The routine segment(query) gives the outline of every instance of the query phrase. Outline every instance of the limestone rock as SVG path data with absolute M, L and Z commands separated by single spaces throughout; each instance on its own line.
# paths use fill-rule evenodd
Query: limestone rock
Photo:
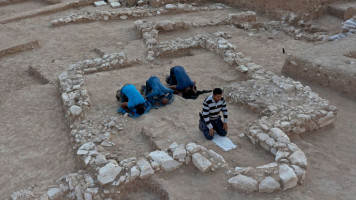
M 290 142 L 289 138 L 281 129 L 277 128 L 271 128 L 270 133 L 269 133 L 271 137 L 272 137 L 279 142 L 287 143 Z
M 307 160 L 305 155 L 304 152 L 300 151 L 296 151 L 290 155 L 289 160 L 291 164 L 300 166 L 301 167 L 306 168 L 307 166 Z
M 163 20 L 165 21 L 161 21 L 159 24 L 162 29 L 166 31 L 170 31 L 174 29 L 173 26 L 172 22 L 169 20 Z
M 106 5 L 108 4 L 104 1 L 97 1 L 95 2 L 94 3 L 94 4 L 96 7 Z
M 58 188 L 50 188 L 47 192 L 48 198 L 51 200 L 59 199 L 61 197 L 62 193 L 62 191 Z
M 236 70 L 242 73 L 244 73 L 248 71 L 248 68 L 245 66 L 243 65 L 239 65 L 241 66 L 236 67 Z
M 204 157 L 199 153 L 194 153 L 192 156 L 192 160 L 194 165 L 201 171 L 203 172 L 207 172 L 212 167 L 212 163 L 207 159 Z
M 122 168 L 120 166 L 116 165 L 113 163 L 109 163 L 104 166 L 105 167 L 100 168 L 99 172 L 98 177 L 97 176 L 99 182 L 103 185 L 104 185 L 113 181 L 114 181 L 118 174 L 121 172 Z
M 259 192 L 269 193 L 273 192 L 277 190 L 281 187 L 279 182 L 278 182 L 273 178 L 269 176 L 267 177 L 263 180 L 261 182 L 259 186 Z
M 73 116 L 77 116 L 81 114 L 82 112 L 82 108 L 76 105 L 72 105 L 74 106 L 71 106 L 69 110 L 70 110 L 70 112 Z
M 170 148 L 168 148 L 170 152 L 174 152 L 179 146 L 176 142 L 174 142 L 168 147 Z M 154 55 L 154 52 L 153 53 Z
M 154 174 L 154 171 L 151 166 L 149 162 L 143 158 L 141 158 L 137 160 L 137 165 L 139 168 L 141 172 L 140 174 L 140 178 L 143 179 L 149 176 Z
M 182 147 L 178 147 L 173 153 L 173 158 L 178 160 L 183 159 L 185 159 L 187 153 L 185 148 L 183 147 L 185 146 L 180 146 Z
M 279 167 L 279 176 L 282 181 L 283 189 L 284 190 L 286 190 L 292 188 L 296 186 L 298 182 L 298 178 L 295 173 L 293 169 L 286 164 L 281 164 Z
M 211 157 L 218 162 L 223 163 L 223 164 L 226 163 L 226 162 L 223 157 L 219 154 L 212 150 L 209 150 L 208 152 Z
M 172 171 L 176 169 L 182 165 L 182 163 L 178 162 L 175 160 L 165 152 L 163 151 L 154 151 L 149 154 L 149 157 L 154 161 L 156 161 L 161 164 L 162 168 L 166 171 Z
M 255 180 L 247 176 L 241 175 L 242 174 L 238 175 L 229 179 L 228 181 L 232 186 L 234 188 L 237 190 L 248 193 L 251 193 L 257 190 L 258 182 Z
M 333 112 L 329 111 L 331 112 L 328 112 L 326 116 L 322 118 L 321 117 L 318 121 L 318 125 L 319 124 L 321 128 L 332 124 L 334 123 L 335 119 Z
M 196 152 L 201 150 L 201 146 L 194 143 L 188 143 L 186 146 L 186 150 L 191 154 L 195 153 Z
M 303 183 L 306 175 L 306 171 L 298 166 L 296 165 L 291 165 L 294 170 L 294 172 L 295 172 L 297 176 L 299 181 L 297 181 L 301 184 Z
M 276 163 L 277 162 L 284 158 L 287 158 L 288 157 L 290 153 L 287 151 L 278 150 L 276 155 L 275 158 Z
M 138 167 L 137 166 L 133 166 L 130 171 L 130 176 L 132 181 L 134 179 L 140 175 L 140 171 Z
M 120 160 L 120 165 L 127 168 L 130 168 L 135 165 L 136 161 L 136 157 L 132 157 L 125 159 L 121 161 Z

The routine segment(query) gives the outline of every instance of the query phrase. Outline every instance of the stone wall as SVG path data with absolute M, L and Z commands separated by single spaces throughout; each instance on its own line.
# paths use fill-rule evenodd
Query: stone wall
M 263 12 L 269 14 L 273 16 L 280 17 L 283 15 L 284 11 L 289 11 L 294 12 L 299 14 L 303 14 L 303 19 L 310 19 L 315 18 L 325 13 L 328 5 L 332 3 L 338 2 L 341 0 L 287 0 L 289 1 L 283 0 L 215 0 L 215 1 L 227 4 L 231 6 L 242 8 L 246 7 L 259 12 Z

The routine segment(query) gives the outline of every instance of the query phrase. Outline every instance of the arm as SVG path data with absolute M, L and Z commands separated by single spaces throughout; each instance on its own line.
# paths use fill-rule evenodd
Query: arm
M 128 102 L 123 102 L 122 104 L 121 102 L 121 106 L 120 104 L 121 108 L 122 108 L 127 112 L 133 114 L 129 109 L 128 106 Z
M 222 109 L 224 121 L 224 124 L 227 124 L 228 122 L 228 112 L 226 103 L 224 99 L 223 100 Z
M 228 113 L 226 103 L 224 99 L 223 100 L 222 108 L 223 116 L 224 120 L 223 125 L 224 130 L 227 131 L 228 129 L 228 124 L 227 126 L 228 120 Z
M 214 128 L 213 127 L 210 121 L 209 114 L 209 108 L 207 103 L 205 101 L 203 104 L 203 110 L 202 115 L 206 124 L 208 125 L 206 126 L 210 129 Z
M 182 92 L 181 92 L 176 89 L 176 85 L 173 85 L 168 87 L 173 90 L 175 94 L 179 94 L 177 95 L 182 96 Z

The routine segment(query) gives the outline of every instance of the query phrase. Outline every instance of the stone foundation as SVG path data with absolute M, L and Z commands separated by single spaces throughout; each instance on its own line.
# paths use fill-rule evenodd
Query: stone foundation
M 345 56 L 350 54 L 356 50 L 354 46 L 347 45 L 356 43 L 356 36 L 351 36 L 342 40 L 330 42 L 294 55 L 287 57 L 282 70 L 283 73 L 291 77 L 295 77 L 316 83 L 326 87 L 329 87 L 346 94 L 352 98 L 356 98 L 356 64 L 355 59 Z

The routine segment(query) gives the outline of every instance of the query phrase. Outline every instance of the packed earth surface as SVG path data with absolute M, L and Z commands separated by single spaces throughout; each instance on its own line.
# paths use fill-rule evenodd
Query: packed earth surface
M 111 0 L 107 1 L 77 0 L 0 0 L 0 199 L 103 199 L 343 199 L 354 199 L 356 195 L 356 113 L 356 1 L 318 0 L 305 1 L 295 0 L 289 1 L 197 0 Z M 206 93 L 193 100 L 174 95 L 174 101 L 169 105 L 155 109 L 136 119 L 117 112 L 119 104 L 115 96 L 117 90 L 126 84 L 133 84 L 139 90 L 149 77 L 156 76 L 164 83 L 171 67 L 183 66 L 200 91 L 222 88 L 229 112 L 228 137 L 238 148 L 225 152 L 211 141 L 205 139 L 198 127 L 203 100 L 211 94 Z

